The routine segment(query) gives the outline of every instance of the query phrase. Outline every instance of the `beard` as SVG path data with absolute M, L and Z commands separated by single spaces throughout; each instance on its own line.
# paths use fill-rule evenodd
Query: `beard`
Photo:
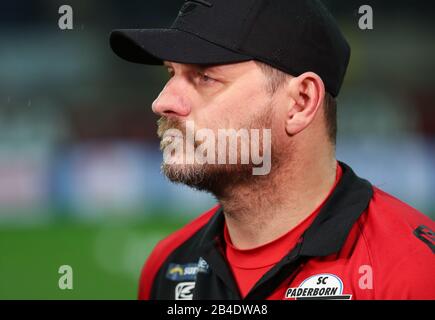
M 250 157 L 248 164 L 242 164 L 241 157 L 241 144 L 237 142 L 237 162 L 234 164 L 219 164 L 207 163 L 201 164 L 195 163 L 191 164 L 183 163 L 169 163 L 163 162 L 161 169 L 162 173 L 172 182 L 186 185 L 200 191 L 210 192 L 217 197 L 222 196 L 230 186 L 252 183 L 257 179 L 262 177 L 253 175 L 253 170 L 256 166 L 252 162 Z M 241 124 L 238 129 L 260 129 L 259 137 L 259 141 L 263 141 L 263 134 L 261 129 L 271 129 L 272 123 L 272 114 L 273 110 L 272 105 L 267 105 L 261 114 L 251 117 Z M 172 129 L 178 129 L 182 134 L 182 138 L 178 138 L 178 143 L 185 143 L 186 133 L 186 126 L 184 122 L 178 119 L 161 117 L 158 121 L 158 136 L 162 139 L 166 131 Z M 162 151 L 167 147 L 168 141 L 163 140 L 159 146 Z M 277 163 L 277 159 L 270 149 L 272 166 Z M 264 155 L 264 148 L 263 143 L 259 143 L 259 155 Z M 194 140 L 194 151 L 202 144 Z M 219 150 L 217 150 L 215 159 L 217 159 Z M 217 146 L 218 142 L 216 137 L 215 144 Z M 273 150 L 273 138 L 271 142 Z

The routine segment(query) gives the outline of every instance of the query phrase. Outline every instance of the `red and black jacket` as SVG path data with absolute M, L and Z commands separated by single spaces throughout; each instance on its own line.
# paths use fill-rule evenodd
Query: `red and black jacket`
M 246 296 L 245 300 L 284 299 L 435 299 L 435 270 L 433 221 L 394 197 L 373 186 L 367 181 L 356 176 L 350 167 L 340 162 L 344 174 L 311 225 L 307 228 L 295 247 L 260 279 Z M 139 288 L 139 299 L 212 299 L 239 300 L 241 296 L 225 256 L 223 232 L 225 222 L 222 208 L 218 205 L 157 244 L 142 270 Z

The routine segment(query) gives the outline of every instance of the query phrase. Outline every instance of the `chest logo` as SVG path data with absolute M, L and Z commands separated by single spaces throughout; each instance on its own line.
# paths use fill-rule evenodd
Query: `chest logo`
M 175 300 L 192 300 L 193 298 L 193 291 L 195 287 L 195 282 L 181 282 L 176 285 L 175 290 Z
M 351 300 L 352 295 L 348 294 L 344 294 L 344 286 L 342 280 L 337 276 L 333 274 L 318 274 L 310 277 L 304 280 L 298 287 L 288 288 L 285 294 L 285 299 L 308 300 Z
M 194 280 L 196 279 L 196 275 L 198 271 L 198 263 L 178 264 L 171 263 L 168 267 L 166 275 L 166 279 L 167 278 L 174 281 L 185 281 Z

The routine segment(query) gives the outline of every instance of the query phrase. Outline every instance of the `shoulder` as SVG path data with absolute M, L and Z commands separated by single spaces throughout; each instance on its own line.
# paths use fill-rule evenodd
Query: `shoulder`
M 374 186 L 374 194 L 365 215 L 360 218 L 361 230 L 366 241 L 373 265 L 374 279 L 376 284 L 375 294 L 380 299 L 414 299 L 435 298 L 435 268 L 433 231 L 435 224 L 430 218 L 400 200 Z
M 160 268 L 171 253 L 175 250 L 191 237 L 204 226 L 205 226 L 212 216 L 216 213 L 219 208 L 219 205 L 216 206 L 205 212 L 183 227 L 165 238 L 159 242 L 157 244 L 148 258 L 142 270 L 140 278 L 139 289 L 139 293 L 138 295 L 139 299 L 149 299 L 149 297 L 154 279 Z
M 413 241 L 416 239 L 413 235 L 414 230 L 421 225 L 425 225 L 430 228 L 434 228 L 434 222 L 426 215 L 395 197 L 376 187 L 372 187 L 374 191 L 372 199 L 369 205 L 368 212 L 367 222 L 372 224 L 388 234 L 395 235 L 394 239 L 408 239 Z

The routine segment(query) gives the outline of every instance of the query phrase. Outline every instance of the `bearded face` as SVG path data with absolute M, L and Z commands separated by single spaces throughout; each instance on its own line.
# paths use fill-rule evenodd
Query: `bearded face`
M 162 171 L 171 182 L 181 183 L 199 190 L 211 192 L 218 195 L 222 189 L 231 184 L 250 181 L 255 176 L 256 168 L 264 167 L 265 162 L 269 162 L 269 171 L 270 167 L 272 143 L 270 130 L 272 125 L 272 106 L 267 104 L 261 114 L 251 116 L 243 121 L 235 128 L 209 128 L 199 127 L 192 121 L 182 121 L 178 119 L 162 117 L 158 122 L 158 135 L 161 139 L 160 148 L 164 156 Z
M 162 171 L 170 181 L 187 185 L 200 190 L 208 191 L 218 197 L 226 190 L 226 195 L 235 185 L 245 183 L 255 186 L 261 177 L 267 177 L 272 167 L 275 169 L 281 162 L 288 161 L 289 147 L 282 148 L 282 142 L 288 140 L 284 129 L 285 125 L 282 115 L 288 103 L 288 97 L 284 90 L 278 94 L 270 88 L 270 80 L 254 60 L 240 63 L 209 66 L 192 65 L 169 62 L 165 62 L 170 77 L 164 88 L 153 104 L 152 110 L 161 117 L 158 123 L 158 135 L 161 140 L 161 148 L 163 155 Z M 278 154 L 271 150 L 280 150 Z

